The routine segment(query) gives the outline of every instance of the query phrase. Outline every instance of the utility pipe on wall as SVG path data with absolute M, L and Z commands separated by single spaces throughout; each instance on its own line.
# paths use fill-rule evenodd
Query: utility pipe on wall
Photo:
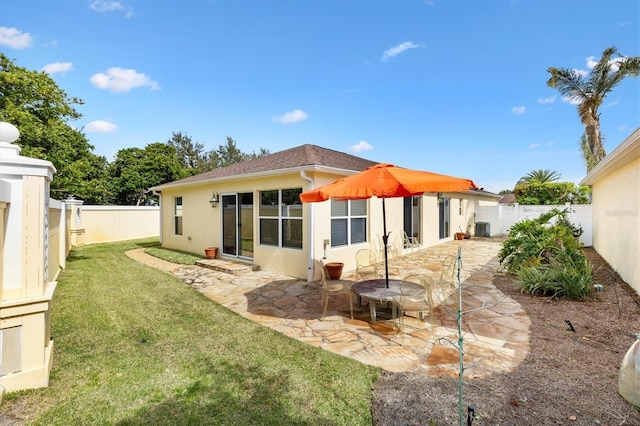
M 308 223 L 309 245 L 309 251 L 308 268 L 307 281 L 309 282 L 313 281 L 314 254 L 314 228 L 313 213 L 314 209 L 313 204 L 315 203 L 308 203 L 309 207 L 309 219 Z M 314 180 L 306 175 L 305 171 L 303 169 L 300 173 L 301 178 L 309 182 L 310 185 L 309 190 L 314 189 Z

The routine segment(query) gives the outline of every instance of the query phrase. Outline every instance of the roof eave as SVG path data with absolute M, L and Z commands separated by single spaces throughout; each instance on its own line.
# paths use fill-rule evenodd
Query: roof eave
M 615 171 L 640 157 L 640 126 L 616 148 L 593 168 L 579 184 L 582 185 L 591 185 Z
M 299 166 L 283 169 L 279 169 L 246 174 L 211 178 L 192 181 L 183 183 L 177 182 L 172 182 L 151 187 L 150 190 L 160 192 L 165 189 L 188 187 L 193 187 L 217 183 L 270 177 L 278 175 L 305 172 L 319 172 L 344 176 L 348 176 L 359 172 L 357 171 L 321 165 L 306 165 L 304 166 Z

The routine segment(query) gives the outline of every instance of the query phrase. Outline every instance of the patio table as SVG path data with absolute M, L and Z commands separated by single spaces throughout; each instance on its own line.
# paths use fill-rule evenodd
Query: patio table
M 376 309 L 376 302 L 392 302 L 394 297 L 400 295 L 400 284 L 402 280 L 398 279 L 389 279 L 389 287 L 386 286 L 386 280 L 384 279 L 375 279 L 365 280 L 358 282 L 351 287 L 352 291 L 361 298 L 369 300 L 370 311 L 371 315 L 371 324 L 375 323 L 377 314 Z M 420 288 L 419 284 L 414 284 L 418 290 Z

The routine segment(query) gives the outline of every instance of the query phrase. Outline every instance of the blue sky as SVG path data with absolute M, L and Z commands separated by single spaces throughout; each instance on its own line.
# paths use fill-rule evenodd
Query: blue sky
M 173 132 L 182 132 L 211 150 L 219 147 L 230 135 L 244 152 L 258 151 L 262 147 L 274 152 L 308 143 L 354 154 L 375 161 L 473 179 L 480 186 L 493 192 L 511 188 L 520 177 L 535 169 L 558 170 L 562 181 L 578 182 L 586 175 L 578 144 L 583 130 L 574 105 L 563 100 L 557 91 L 546 86 L 548 66 L 586 70 L 605 48 L 615 45 L 624 56 L 640 56 L 640 3 L 636 0 L 374 0 L 121 0 L 0 0 L 0 50 L 19 66 L 48 72 L 65 92 L 86 102 L 77 108 L 84 116 L 70 125 L 83 129 L 95 152 L 112 160 L 119 149 L 169 141 Z M 608 153 L 640 125 L 640 78 L 626 80 L 609 94 L 599 112 Z

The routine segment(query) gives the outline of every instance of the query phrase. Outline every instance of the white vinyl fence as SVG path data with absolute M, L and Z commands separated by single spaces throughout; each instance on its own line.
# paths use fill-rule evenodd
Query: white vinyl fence
M 584 246 L 592 246 L 592 206 L 588 204 L 540 205 L 521 205 L 517 204 L 513 205 L 481 206 L 476 207 L 476 223 L 487 223 L 490 229 L 490 235 L 506 235 L 509 231 L 510 227 L 516 223 L 526 219 L 534 219 L 538 217 L 542 214 L 556 208 L 561 210 L 568 209 L 568 218 L 574 225 L 581 227 L 583 231 L 580 240 Z

